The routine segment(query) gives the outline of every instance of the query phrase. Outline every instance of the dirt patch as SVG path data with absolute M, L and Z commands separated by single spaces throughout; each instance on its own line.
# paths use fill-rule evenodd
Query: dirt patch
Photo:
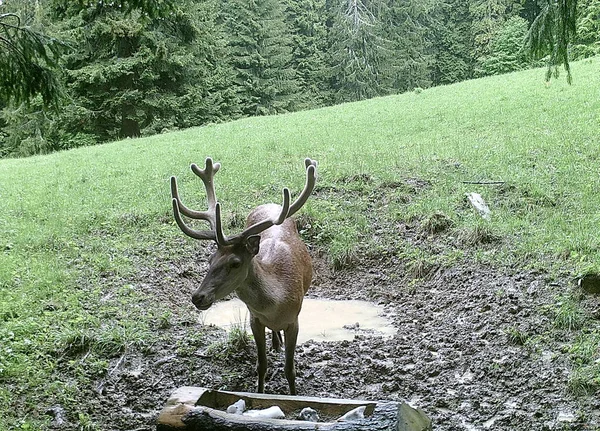
M 315 278 L 309 296 L 334 299 L 364 299 L 383 305 L 399 332 L 392 338 L 356 336 L 352 341 L 330 342 L 305 342 L 297 347 L 297 387 L 300 395 L 313 396 L 405 401 L 424 410 L 432 418 L 435 430 L 497 430 L 598 429 L 600 425 L 600 401 L 591 397 L 575 397 L 567 389 L 569 370 L 563 344 L 542 337 L 549 329 L 551 316 L 547 310 L 557 292 L 567 290 L 567 282 L 551 283 L 541 274 L 529 271 L 499 270 L 476 264 L 434 269 L 426 279 L 408 284 L 404 275 L 406 269 L 402 262 L 382 257 L 350 270 L 334 271 L 321 259 L 315 257 Z M 203 276 L 207 251 L 201 249 L 193 259 L 183 264 L 168 263 L 139 271 L 137 278 L 146 294 L 163 302 L 173 315 L 161 332 L 160 341 L 141 352 L 126 352 L 111 362 L 110 372 L 85 391 L 89 415 L 100 429 L 138 430 L 153 429 L 158 414 L 172 390 L 180 386 L 189 385 L 236 391 L 255 391 L 254 367 L 256 358 L 253 344 L 238 352 L 220 348 L 227 338 L 223 330 L 198 324 L 189 297 L 192 288 Z M 283 371 L 283 354 L 270 353 L 267 392 L 285 394 L 288 390 Z M 56 429 L 75 429 L 72 422 L 66 421 Z

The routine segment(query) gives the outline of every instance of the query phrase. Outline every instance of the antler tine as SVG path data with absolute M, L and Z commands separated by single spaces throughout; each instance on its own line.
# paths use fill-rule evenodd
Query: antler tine
M 214 175 L 217 173 L 221 166 L 220 163 L 213 163 L 212 158 L 208 157 L 205 162 L 205 170 L 201 169 L 195 164 L 191 164 L 191 169 L 195 174 L 201 178 L 205 186 L 207 196 L 208 204 L 209 211 L 214 211 L 217 202 L 215 190 L 214 185 Z
M 292 216 L 294 214 L 305 204 L 313 190 L 316 182 L 316 172 L 317 162 L 308 158 L 305 159 L 306 175 L 306 181 L 304 189 L 298 197 L 290 207 L 288 217 Z
M 172 176 L 171 179 L 171 191 L 172 199 L 177 201 L 179 211 L 188 217 L 195 219 L 204 219 L 210 222 L 212 228 L 212 222 L 210 213 L 207 211 L 199 211 L 193 210 L 189 208 L 182 203 L 178 192 L 178 188 L 177 184 L 176 177 Z
M 193 229 L 186 225 L 181 216 L 180 212 L 179 203 L 177 199 L 173 197 L 172 201 L 174 217 L 178 225 L 183 232 L 187 235 L 195 239 L 204 240 L 216 240 L 217 239 L 214 231 L 198 231 Z
M 212 158 L 207 158 L 205 169 L 200 169 L 196 164 L 192 164 L 191 168 L 194 173 L 201 178 L 204 184 L 206 191 L 208 203 L 208 211 L 198 211 L 190 209 L 183 204 L 179 196 L 176 178 L 171 176 L 171 191 L 174 214 L 176 222 L 184 233 L 193 238 L 198 239 L 207 239 L 217 241 L 218 236 L 215 231 L 217 224 L 217 217 L 216 208 L 217 204 L 214 186 L 214 176 L 220 168 L 220 163 L 213 163 Z M 195 230 L 186 225 L 181 217 L 181 213 L 190 218 L 204 220 L 208 221 L 211 231 L 201 231 Z
M 283 188 L 283 202 L 281 210 L 278 216 L 271 219 L 267 219 L 259 222 L 247 228 L 242 232 L 228 238 L 223 238 L 219 239 L 218 234 L 222 235 L 222 231 L 218 228 L 216 229 L 217 233 L 217 242 L 221 245 L 220 239 L 224 241 L 223 245 L 230 245 L 240 241 L 241 239 L 249 237 L 249 236 L 258 234 L 274 225 L 281 225 L 289 215 L 290 201 L 290 193 L 288 188 Z M 220 226 L 220 219 L 219 224 Z

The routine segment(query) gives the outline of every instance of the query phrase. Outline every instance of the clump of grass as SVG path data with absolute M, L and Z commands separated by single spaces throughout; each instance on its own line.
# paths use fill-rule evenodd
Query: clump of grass
M 575 395 L 578 396 L 590 395 L 596 393 L 600 388 L 600 362 L 591 366 L 581 367 L 574 370 L 571 374 L 568 381 L 568 390 Z
M 440 233 L 446 231 L 453 226 L 453 221 L 447 216 L 442 212 L 436 212 L 424 219 L 421 224 L 421 228 L 424 233 L 431 235 Z
M 359 257 L 356 248 L 351 246 L 347 247 L 343 247 L 339 246 L 341 247 L 332 248 L 330 256 L 333 269 L 337 271 L 350 268 L 357 263 Z
M 582 328 L 586 320 L 584 313 L 572 296 L 563 296 L 558 299 L 558 301 L 553 308 L 554 315 L 554 319 L 553 323 L 556 328 L 570 330 L 577 330 Z
M 459 233 L 458 238 L 461 244 L 465 246 L 476 246 L 496 243 L 501 240 L 501 236 L 495 233 L 490 226 L 482 224 L 478 224 L 472 227 L 463 229 Z
M 251 343 L 251 338 L 247 331 L 246 325 L 244 321 L 244 323 L 237 323 L 232 326 L 228 334 L 227 341 L 227 345 L 229 353 L 234 353 L 245 352 L 250 347 Z
M 220 340 L 215 342 L 208 346 L 206 353 L 207 356 L 217 358 L 221 360 L 231 358 L 241 354 L 246 354 L 251 346 L 251 337 L 247 331 L 246 322 L 241 322 L 241 321 L 232 325 L 232 326 L 227 335 L 226 340 Z
M 57 343 L 57 351 L 68 357 L 73 357 L 90 351 L 93 345 L 97 342 L 97 338 L 87 331 L 82 331 L 74 330 L 62 335 L 62 339 Z
M 407 275 L 410 278 L 415 280 L 420 279 L 426 279 L 434 273 L 438 267 L 435 263 L 431 262 L 428 258 L 422 257 L 415 260 L 408 264 Z
M 514 345 L 523 346 L 527 343 L 530 337 L 526 332 L 522 331 L 515 327 L 511 327 L 506 330 L 507 337 L 510 343 Z
M 99 429 L 97 425 L 91 419 L 88 414 L 83 413 L 79 413 L 78 415 L 79 425 L 79 429 L 82 431 L 96 431 Z
M 136 346 L 142 348 L 145 344 L 145 338 L 147 334 L 137 328 L 116 327 L 106 329 L 94 328 L 70 329 L 61 334 L 57 343 L 56 353 L 68 357 L 73 357 L 86 354 L 93 352 L 102 357 L 114 357 L 120 355 L 128 349 Z
M 173 318 L 173 313 L 168 310 L 162 313 L 159 317 L 158 322 L 158 328 L 161 329 L 167 329 L 171 327 L 172 326 L 171 322 L 172 316 Z

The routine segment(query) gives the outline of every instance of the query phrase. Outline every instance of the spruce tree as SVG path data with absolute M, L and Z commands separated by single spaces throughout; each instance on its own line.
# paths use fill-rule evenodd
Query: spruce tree
M 211 34 L 198 21 L 211 28 L 214 19 L 202 15 L 217 13 L 210 8 L 211 2 L 193 3 L 189 2 L 163 19 L 152 19 L 137 11 L 126 13 L 117 7 L 104 6 L 100 11 L 93 5 L 74 16 L 70 16 L 61 22 L 63 34 L 69 36 L 76 49 L 64 59 L 67 82 L 76 107 L 69 119 L 74 127 L 80 121 L 86 133 L 96 136 L 99 141 L 150 134 L 163 130 L 184 127 L 218 119 L 221 107 L 211 105 L 209 100 L 199 98 L 197 94 L 208 94 L 215 89 L 223 90 L 223 85 L 215 84 L 214 76 L 220 73 L 220 58 L 215 58 L 218 53 L 217 41 L 209 39 Z M 191 100 L 202 106 L 190 105 Z
M 298 88 L 295 78 L 295 71 L 292 66 L 291 40 L 280 2 L 276 0 L 226 0 L 221 3 L 221 15 L 228 32 L 229 62 L 235 73 L 234 85 L 242 115 L 247 116 L 272 114 L 296 109 L 296 100 Z
M 328 89 L 328 81 L 326 57 L 327 49 L 327 34 L 325 0 L 286 0 L 285 16 L 291 33 L 292 49 L 292 67 L 296 72 L 296 79 L 299 89 L 299 98 L 297 102 L 299 108 L 314 108 L 328 103 L 330 96 Z
M 331 78 L 331 87 L 334 94 L 334 101 L 338 103 L 365 99 L 390 93 L 389 78 L 392 74 L 390 58 L 392 53 L 390 49 L 389 41 L 383 37 L 383 26 L 379 16 L 375 15 L 376 4 L 367 0 L 337 0 L 332 6 L 332 25 L 329 35 Z
M 14 0 L 4 3 L 0 3 L 0 105 L 28 103 L 36 96 L 41 96 L 44 105 L 57 108 L 62 98 L 62 89 L 55 71 L 61 54 L 66 47 L 58 41 L 42 32 L 39 11 L 28 2 L 21 0 Z
M 387 0 L 385 8 L 382 12 L 383 32 L 389 40 L 392 52 L 391 61 L 391 86 L 395 92 L 404 92 L 418 87 L 425 88 L 431 86 L 431 73 L 430 68 L 432 60 L 431 54 L 428 52 L 427 27 L 430 23 L 429 15 L 433 7 L 433 3 L 429 1 L 408 0 L 401 2 L 394 0 Z
M 446 0 L 436 4 L 432 14 L 433 24 L 429 33 L 433 58 L 432 77 L 434 85 L 448 84 L 465 80 L 473 77 L 472 42 L 472 18 L 470 14 L 468 0 Z

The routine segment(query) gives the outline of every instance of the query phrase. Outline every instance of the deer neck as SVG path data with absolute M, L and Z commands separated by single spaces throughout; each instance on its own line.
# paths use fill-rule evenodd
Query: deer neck
M 236 289 L 237 295 L 248 307 L 252 311 L 261 312 L 267 309 L 277 302 L 277 296 L 273 283 L 274 281 L 265 270 L 257 259 L 252 259 L 247 278 L 243 284 Z

